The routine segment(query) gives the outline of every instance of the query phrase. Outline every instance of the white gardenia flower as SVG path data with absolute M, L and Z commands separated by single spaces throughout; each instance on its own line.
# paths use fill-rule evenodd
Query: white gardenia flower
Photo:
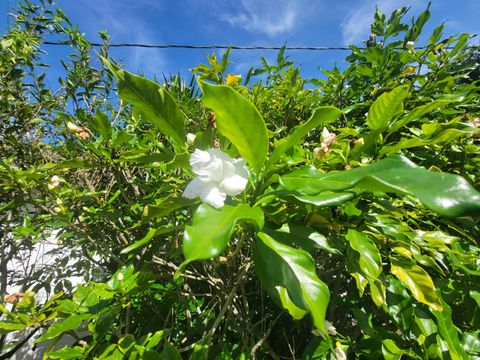
M 196 138 L 196 135 L 192 133 L 188 133 L 186 137 L 187 137 L 187 144 L 189 145 L 193 145 L 194 142 Z
M 244 190 L 248 182 L 248 173 L 245 167 L 245 161 L 242 159 L 232 159 L 230 156 L 218 149 L 211 148 L 206 151 L 196 149 L 190 158 L 190 164 L 194 173 L 198 176 L 189 183 L 184 191 L 183 196 L 190 199 L 198 197 L 203 201 L 218 209 L 223 207 L 227 195 L 234 196 L 238 194 Z

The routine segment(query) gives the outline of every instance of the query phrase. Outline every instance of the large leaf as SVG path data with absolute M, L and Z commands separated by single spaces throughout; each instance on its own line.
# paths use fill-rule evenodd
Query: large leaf
M 120 68 L 106 59 L 102 59 L 109 69 L 116 77 L 118 85 L 118 94 L 121 99 L 132 104 L 136 113 L 140 114 L 148 121 L 164 134 L 172 139 L 176 144 L 180 145 L 185 143 L 186 139 L 184 128 L 184 117 L 176 103 L 169 93 L 162 88 L 159 84 L 142 77 L 132 74 Z
M 447 100 L 435 100 L 431 102 L 417 107 L 413 109 L 404 116 L 402 117 L 392 125 L 387 134 L 387 136 L 397 131 L 409 123 L 415 120 L 422 118 L 423 116 L 443 107 L 455 101 L 455 99 L 451 99 Z
M 220 209 L 216 209 L 206 204 L 203 204 L 198 207 L 193 216 L 192 226 L 186 226 L 182 245 L 185 260 L 181 267 L 182 268 L 187 264 L 195 260 L 203 260 L 213 258 L 221 254 L 226 247 L 234 229 L 235 224 L 242 220 L 254 223 L 257 227 L 262 228 L 264 221 L 263 213 L 261 209 L 257 207 L 253 208 L 246 204 L 241 204 L 234 206 L 226 205 Z
M 281 304 L 287 304 L 291 301 L 295 305 L 294 309 L 302 309 L 307 310 L 311 313 L 315 327 L 327 335 L 325 327 L 325 316 L 330 295 L 327 285 L 322 282 L 316 274 L 315 265 L 313 260 L 308 252 L 288 246 L 276 240 L 265 233 L 259 232 L 257 237 L 256 246 L 254 250 L 254 257 L 256 272 L 258 277 L 269 294 L 274 299 Z M 279 300 L 279 289 L 284 288 L 288 291 L 288 297 Z M 287 310 L 292 311 L 288 306 Z
M 459 340 L 458 331 L 455 325 L 452 320 L 452 311 L 449 305 L 440 298 L 443 311 L 432 311 L 437 320 L 438 330 L 441 336 L 445 341 L 447 343 L 449 352 L 452 360 L 456 360 L 467 359 L 468 357 L 461 345 Z
M 427 124 L 422 127 L 422 133 L 420 136 L 416 136 L 409 138 L 404 138 L 392 145 L 382 147 L 380 151 L 380 155 L 387 155 L 395 153 L 403 149 L 425 146 L 426 145 L 441 144 L 449 142 L 461 137 L 471 136 L 471 135 L 480 133 L 480 129 L 464 124 L 459 123 L 449 124 L 439 124 L 436 123 L 432 124 Z M 434 128 L 434 131 L 430 130 L 430 133 L 425 133 L 424 128 Z
M 34 342 L 39 342 L 55 338 L 67 332 L 78 328 L 82 322 L 93 317 L 94 315 L 86 313 L 82 314 L 75 314 L 71 315 L 62 321 L 57 322 L 53 323 L 41 337 Z
M 359 260 L 359 264 L 360 268 L 364 274 L 371 278 L 376 279 L 382 272 L 382 265 L 381 256 L 379 251 L 372 239 L 368 237 L 360 232 L 352 229 L 349 229 L 345 237 L 349 241 L 350 245 L 360 256 Z
M 251 102 L 231 87 L 222 85 L 211 85 L 201 81 L 201 87 L 204 95 L 203 102 L 206 106 L 214 111 L 218 130 L 223 135 L 236 147 L 240 154 L 258 174 L 267 156 L 268 150 L 268 138 L 266 125 L 261 115 Z
M 394 118 L 403 111 L 403 102 L 410 94 L 408 91 L 406 86 L 400 86 L 389 92 L 383 94 L 379 96 L 369 109 L 366 121 L 371 130 L 383 131 Z
M 267 169 L 280 159 L 281 155 L 288 151 L 293 146 L 297 144 L 312 130 L 326 124 L 336 121 L 343 112 L 337 108 L 330 106 L 325 106 L 315 109 L 310 118 L 306 123 L 297 127 L 293 130 L 292 134 L 287 137 L 280 140 L 277 144 L 273 152 L 270 157 L 267 165 Z
M 416 265 L 398 262 L 394 259 L 391 259 L 391 273 L 395 275 L 398 279 L 404 283 L 414 296 L 416 300 L 429 306 L 433 310 L 438 311 L 442 311 L 442 305 L 436 293 L 436 289 L 432 280 L 426 271 L 422 268 Z
M 480 193 L 473 188 L 466 180 L 459 176 L 451 174 L 432 172 L 418 166 L 403 156 L 393 156 L 368 165 L 347 171 L 323 173 L 314 168 L 303 167 L 279 179 L 286 190 L 295 191 L 302 195 L 316 195 L 326 191 L 336 191 L 344 193 L 348 190 L 356 194 L 363 192 L 391 192 L 411 195 L 416 197 L 429 208 L 439 214 L 447 216 L 478 215 L 480 211 Z M 301 201 L 301 196 L 297 198 Z

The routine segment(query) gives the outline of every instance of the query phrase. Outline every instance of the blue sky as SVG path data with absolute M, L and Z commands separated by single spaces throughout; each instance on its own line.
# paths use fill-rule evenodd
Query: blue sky
M 159 44 L 167 43 L 208 45 L 212 44 L 255 45 L 342 46 L 350 44 L 362 45 L 362 41 L 368 39 L 369 27 L 375 7 L 375 2 L 371 0 L 158 0 L 58 0 L 57 4 L 86 35 L 91 42 L 99 41 L 98 31 L 104 29 L 109 31 L 113 43 L 124 42 Z M 189 75 L 188 69 L 206 60 L 206 55 L 210 50 L 156 49 L 127 48 L 111 50 L 111 55 L 122 62 L 129 71 L 136 72 L 141 71 L 148 75 L 167 73 Z M 480 0 L 433 0 L 431 8 L 432 16 L 424 31 L 427 36 L 438 23 L 445 22 L 445 36 L 463 32 L 480 33 Z M 305 77 L 321 77 L 318 67 L 329 69 L 335 65 L 344 66 L 343 58 L 349 53 L 340 51 L 316 52 L 288 51 L 287 55 L 302 66 L 302 72 Z M 250 66 L 260 66 L 260 55 L 274 62 L 276 51 L 248 51 L 234 50 L 232 54 L 230 72 L 245 74 Z M 427 6 L 428 0 L 378 0 L 378 7 L 387 14 L 401 6 L 411 6 L 408 17 L 419 14 Z M 68 53 L 69 48 L 45 47 L 49 54 L 45 59 L 52 67 L 52 73 L 60 74 L 59 60 Z M 1 0 L 0 12 L 6 14 L 6 0 Z

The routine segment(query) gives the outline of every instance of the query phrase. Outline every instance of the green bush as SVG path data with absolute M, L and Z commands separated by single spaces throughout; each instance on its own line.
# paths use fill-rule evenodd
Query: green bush
M 228 73 L 229 50 L 219 61 L 214 54 L 194 69 L 198 79 L 187 82 L 178 76 L 164 79 L 162 84 L 128 72 L 108 56 L 108 35 L 102 32 L 101 68 L 94 67 L 90 45 L 61 11 L 44 2 L 39 7 L 26 2 L 21 5 L 14 25 L 1 41 L 0 66 L 0 179 L 1 292 L 6 303 L 0 306 L 0 359 L 10 357 L 31 338 L 44 345 L 47 359 L 334 359 L 357 358 L 472 359 L 480 356 L 480 251 L 477 244 L 480 233 L 479 113 L 478 50 L 469 46 L 469 34 L 443 38 L 443 25 L 437 27 L 424 48 L 414 47 L 429 16 L 428 8 L 408 25 L 403 21 L 407 8 L 396 9 L 389 18 L 376 11 L 371 35 L 364 49 L 352 46 L 347 69 L 325 71 L 326 79 L 302 79 L 300 69 L 280 51 L 276 63 L 251 69 L 243 82 L 240 76 Z M 41 44 L 46 32 L 73 43 L 73 52 L 63 63 L 66 73 L 57 92 L 45 86 L 41 65 Z M 7 270 L 10 261 L 24 262 L 23 254 L 54 239 L 57 263 L 36 266 L 19 278 Z M 27 331 L 23 342 L 9 341 L 5 334 Z M 85 283 L 74 287 L 68 279 L 81 274 Z M 34 296 L 41 289 L 49 295 L 44 303 Z M 65 336 L 74 337 L 69 347 L 58 343 Z M 10 285 L 19 285 L 21 292 L 6 294 Z

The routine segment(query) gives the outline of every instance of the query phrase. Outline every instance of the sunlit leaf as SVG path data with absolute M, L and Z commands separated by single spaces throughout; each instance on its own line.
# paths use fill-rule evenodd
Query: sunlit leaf
M 231 87 L 223 85 L 211 85 L 205 82 L 200 82 L 204 96 L 203 101 L 206 107 L 214 110 L 218 131 L 223 135 L 235 146 L 240 154 L 258 174 L 267 156 L 268 148 L 268 142 L 267 129 L 264 120 L 253 104 L 246 98 Z

